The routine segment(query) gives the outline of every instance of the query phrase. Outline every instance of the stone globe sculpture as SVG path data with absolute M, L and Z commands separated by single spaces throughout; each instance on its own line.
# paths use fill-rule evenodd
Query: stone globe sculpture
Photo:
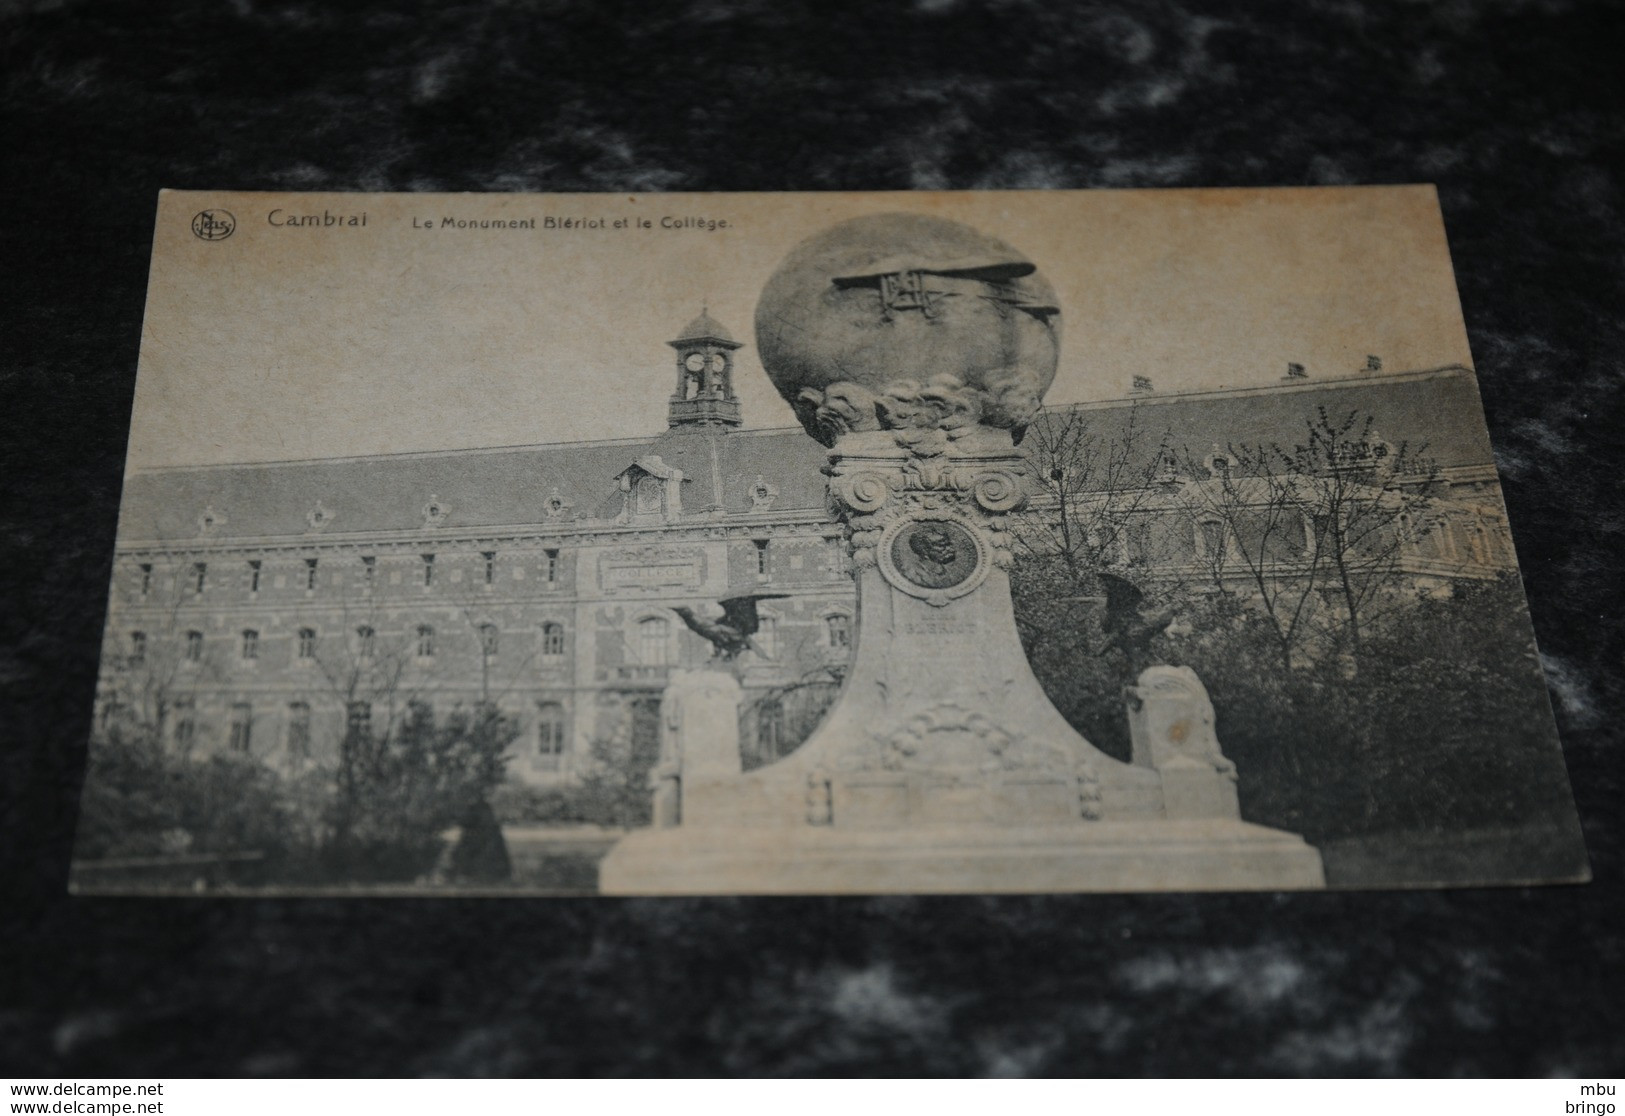
M 755 323 L 760 357 L 769 377 L 811 435 L 827 446 L 847 432 L 918 427 L 953 431 L 983 425 L 1009 430 L 1016 442 L 1036 415 L 1057 368 L 1060 324 L 1055 292 L 1030 260 L 1005 243 L 958 222 L 917 214 L 887 214 L 848 219 L 798 244 L 768 281 L 758 304 Z

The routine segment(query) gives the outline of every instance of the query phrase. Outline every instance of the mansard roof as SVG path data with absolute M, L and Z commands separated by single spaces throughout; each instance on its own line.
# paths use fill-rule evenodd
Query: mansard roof
M 653 457 L 683 474 L 683 522 L 699 526 L 711 521 L 713 503 L 733 518 L 764 511 L 753 495 L 759 476 L 773 491 L 767 513 L 824 516 L 826 451 L 799 429 L 729 430 L 713 427 L 678 427 L 649 438 L 298 461 L 167 468 L 133 472 L 125 480 L 120 539 L 178 542 L 205 536 L 199 521 L 207 507 L 217 519 L 205 535 L 213 540 L 365 533 L 545 526 L 567 529 L 586 520 L 613 521 L 623 507 L 618 477 L 637 461 Z M 1121 438 L 1131 420 L 1139 431 L 1138 452 L 1150 456 L 1165 435 L 1175 449 L 1199 458 L 1228 443 L 1297 443 L 1318 406 L 1338 420 L 1353 410 L 1372 415 L 1381 438 L 1396 446 L 1405 441 L 1444 468 L 1492 463 L 1474 375 L 1466 368 L 1453 368 L 1260 389 L 1139 397 L 1081 405 L 1094 439 Z M 328 517 L 318 525 L 310 520 L 319 503 Z
M 1133 423 L 1135 455 L 1147 462 L 1164 440 L 1178 457 L 1205 458 L 1216 447 L 1278 444 L 1287 449 L 1307 441 L 1307 428 L 1322 407 L 1333 422 L 1342 422 L 1352 413 L 1373 418 L 1372 432 L 1394 447 L 1406 444 L 1413 455 L 1444 468 L 1493 464 L 1475 373 L 1460 365 L 1425 371 L 1366 376 L 1334 381 L 1297 381 L 1277 387 L 1162 395 L 1151 394 L 1054 410 L 1039 421 L 1053 421 L 1066 410 L 1079 412 L 1088 424 L 1089 437 L 1100 442 L 1123 441 Z

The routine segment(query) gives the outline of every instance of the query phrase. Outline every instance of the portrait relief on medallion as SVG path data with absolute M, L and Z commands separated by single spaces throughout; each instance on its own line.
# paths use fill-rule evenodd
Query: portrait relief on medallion
M 936 520 L 910 522 L 894 535 L 890 548 L 891 564 L 906 581 L 922 589 L 943 590 L 962 585 L 976 573 L 980 558 L 980 548 L 968 529 L 955 522 Z

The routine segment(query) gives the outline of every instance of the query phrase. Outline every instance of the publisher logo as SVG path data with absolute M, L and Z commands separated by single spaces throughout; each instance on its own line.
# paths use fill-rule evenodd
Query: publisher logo
M 222 209 L 206 209 L 195 215 L 191 223 L 191 228 L 195 236 L 206 241 L 218 241 L 230 237 L 235 230 L 236 222 L 232 214 Z

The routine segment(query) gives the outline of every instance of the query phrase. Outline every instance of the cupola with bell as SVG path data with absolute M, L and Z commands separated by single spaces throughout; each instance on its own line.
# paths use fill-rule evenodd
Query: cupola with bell
M 743 346 L 703 308 L 702 313 L 688 324 L 677 338 L 667 343 L 676 351 L 677 388 L 670 401 L 668 422 L 671 427 L 706 425 L 736 427 L 741 423 L 741 411 L 733 386 L 733 354 Z

